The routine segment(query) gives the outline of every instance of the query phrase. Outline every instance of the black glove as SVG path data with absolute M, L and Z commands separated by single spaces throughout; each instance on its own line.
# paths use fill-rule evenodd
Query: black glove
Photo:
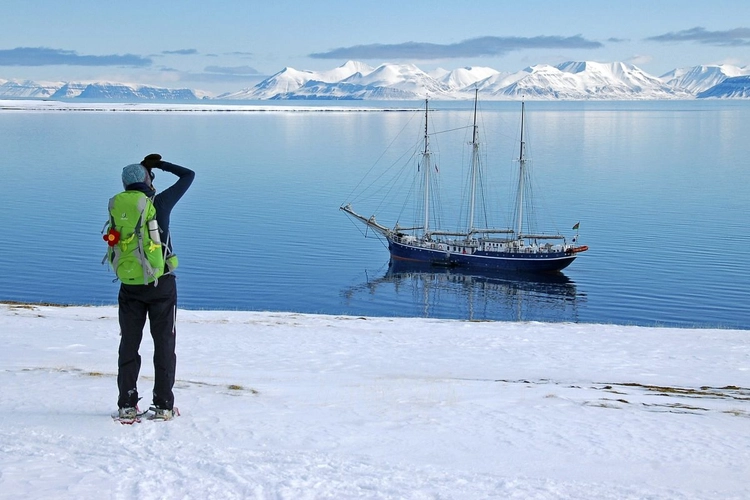
M 149 154 L 142 160 L 140 164 L 146 168 L 150 172 L 154 168 L 158 168 L 161 162 L 161 155 L 157 154 Z

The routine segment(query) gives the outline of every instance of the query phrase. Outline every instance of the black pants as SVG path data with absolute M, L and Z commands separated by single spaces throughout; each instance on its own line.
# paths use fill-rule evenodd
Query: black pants
M 157 286 L 149 285 L 121 285 L 118 297 L 121 338 L 118 357 L 118 386 L 119 392 L 118 407 L 136 407 L 138 400 L 137 381 L 141 365 L 139 349 L 147 316 L 149 320 L 151 333 L 154 343 L 154 358 L 155 380 L 153 390 L 153 405 L 160 408 L 173 409 L 174 397 L 172 390 L 175 379 L 176 358 L 175 351 L 175 328 L 177 299 L 175 275 L 167 275 L 159 278 Z

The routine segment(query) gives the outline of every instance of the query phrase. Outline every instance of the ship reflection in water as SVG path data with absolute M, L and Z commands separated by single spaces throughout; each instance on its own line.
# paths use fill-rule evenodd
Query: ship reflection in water
M 364 310 L 369 307 L 359 307 L 364 300 L 371 303 L 380 315 L 404 317 L 408 316 L 470 320 L 578 322 L 578 308 L 586 299 L 585 295 L 578 292 L 575 283 L 561 272 L 549 274 L 525 274 L 458 268 L 445 268 L 393 260 L 389 264 L 385 273 L 381 270 L 378 277 L 345 290 L 343 294 L 348 304 Z

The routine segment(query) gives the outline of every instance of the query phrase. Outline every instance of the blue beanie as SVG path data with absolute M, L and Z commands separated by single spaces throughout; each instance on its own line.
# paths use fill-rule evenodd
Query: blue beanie
M 123 187 L 126 188 L 131 184 L 148 182 L 149 174 L 145 167 L 139 164 L 130 164 L 123 168 L 122 175 L 122 179 Z

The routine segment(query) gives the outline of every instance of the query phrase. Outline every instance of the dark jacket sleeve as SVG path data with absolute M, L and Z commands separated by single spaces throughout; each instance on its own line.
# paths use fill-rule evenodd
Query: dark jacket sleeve
M 171 212 L 171 210 L 185 193 L 193 182 L 195 176 L 195 172 L 185 167 L 163 161 L 155 168 L 177 175 L 178 179 L 174 184 L 157 195 L 161 206 L 156 208 Z
M 187 168 L 167 162 L 162 161 L 156 168 L 173 174 L 178 177 L 177 181 L 172 185 L 163 191 L 157 193 L 154 199 L 154 204 L 157 214 L 157 221 L 161 230 L 163 231 L 162 237 L 163 241 L 169 236 L 169 231 L 171 211 L 188 189 L 194 180 L 195 172 Z M 172 250 L 171 239 L 167 239 L 170 253 Z M 162 180 L 157 178 L 157 184 Z

